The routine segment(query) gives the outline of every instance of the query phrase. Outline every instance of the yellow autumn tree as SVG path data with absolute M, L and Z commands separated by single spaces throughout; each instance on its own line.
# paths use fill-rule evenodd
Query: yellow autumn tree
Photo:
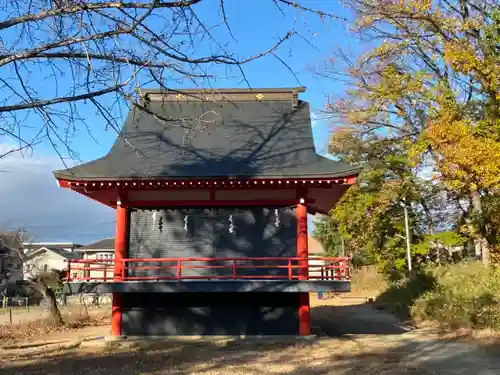
M 500 8 L 496 2 L 485 0 L 462 1 L 458 0 L 435 1 L 421 0 L 344 0 L 355 16 L 352 31 L 362 42 L 376 46 L 360 57 L 350 58 L 343 51 L 336 56 L 326 70 L 338 77 L 339 65 L 344 63 L 342 80 L 350 85 L 344 97 L 331 101 L 327 107 L 338 129 L 331 141 L 331 149 L 345 159 L 374 164 L 390 155 L 407 158 L 408 172 L 414 174 L 416 169 L 429 161 L 444 187 L 458 200 L 465 200 L 464 216 L 467 232 L 474 240 L 477 251 L 481 252 L 484 263 L 488 262 L 490 250 L 497 246 L 498 238 L 483 204 L 499 194 L 500 180 Z

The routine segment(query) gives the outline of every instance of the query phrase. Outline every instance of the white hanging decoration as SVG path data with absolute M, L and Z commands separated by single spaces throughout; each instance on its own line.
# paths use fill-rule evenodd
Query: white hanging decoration
M 234 228 L 233 215 L 231 214 L 229 218 L 229 233 L 233 234 L 232 233 L 234 232 Z
M 184 229 L 187 233 L 188 229 L 188 215 L 185 215 L 184 220 Z
M 277 229 L 280 225 L 279 210 L 277 209 L 274 210 L 275 218 L 275 226 Z
M 152 215 L 153 225 L 152 223 L 152 228 L 153 230 L 155 229 L 156 219 L 157 213 L 155 210 Z

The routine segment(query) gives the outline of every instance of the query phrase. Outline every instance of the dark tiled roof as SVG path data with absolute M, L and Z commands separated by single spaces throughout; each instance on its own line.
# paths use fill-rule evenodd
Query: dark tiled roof
M 300 100 L 294 109 L 291 100 L 273 100 L 263 101 L 251 100 L 231 102 L 186 101 L 182 102 L 157 100 L 149 102 L 147 111 L 137 108 L 131 110 L 121 133 L 109 153 L 100 159 L 68 169 L 53 172 L 57 178 L 77 180 L 104 180 L 142 178 L 195 178 L 240 177 L 244 178 L 321 177 L 329 178 L 353 176 L 359 174 L 359 168 L 325 158 L 316 154 L 313 142 L 309 104 Z
M 105 250 L 109 249 L 110 250 L 114 249 L 115 238 L 110 238 L 108 239 L 101 240 L 91 244 L 81 247 L 80 247 L 75 251 L 96 250 Z

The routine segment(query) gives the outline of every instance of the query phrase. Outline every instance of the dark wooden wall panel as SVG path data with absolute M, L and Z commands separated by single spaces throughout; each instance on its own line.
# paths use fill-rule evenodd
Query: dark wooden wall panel
M 298 294 L 294 293 L 198 293 L 154 294 L 123 294 L 124 307 L 122 329 L 124 335 L 134 336 L 151 335 L 294 335 L 299 335 L 298 308 Z
M 228 207 L 224 208 L 183 208 L 150 210 L 132 209 L 130 223 L 129 258 L 214 257 L 283 257 L 296 256 L 296 220 L 294 208 L 276 207 Z M 217 269 L 197 268 L 183 270 L 183 276 L 221 275 L 226 276 L 232 275 L 232 269 L 230 267 Z M 258 269 L 249 267 L 238 271 L 240 275 L 264 274 L 287 275 L 287 269 Z M 129 273 L 129 276 L 144 276 L 175 275 L 177 271 L 173 268 L 169 270 L 137 270 Z M 231 262 L 189 262 L 190 266 L 205 265 L 231 265 Z M 247 265 L 265 265 L 266 261 L 253 261 Z M 165 266 L 165 263 L 148 265 Z M 276 264 L 276 260 L 270 263 Z

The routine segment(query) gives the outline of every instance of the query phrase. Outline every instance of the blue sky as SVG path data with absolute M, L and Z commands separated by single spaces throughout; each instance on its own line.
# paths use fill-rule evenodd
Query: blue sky
M 320 68 L 336 48 L 358 49 L 357 41 L 348 34 L 346 22 L 330 21 L 323 23 L 318 16 L 288 9 L 285 17 L 279 13 L 271 0 L 255 0 L 250 2 L 226 1 L 226 12 L 236 41 L 232 40 L 225 28 L 216 29 L 214 36 L 229 43 L 227 48 L 243 57 L 252 55 L 274 44 L 276 39 L 294 27 L 300 34 L 282 47 L 276 54 L 285 61 L 294 74 L 273 56 L 265 57 L 244 66 L 244 73 L 252 87 L 286 87 L 303 85 L 307 87 L 307 92 L 301 95 L 302 99 L 310 102 L 313 110 L 322 109 L 326 95 L 341 94 L 344 88 L 339 82 L 316 78 L 311 70 L 313 66 Z M 77 194 L 58 189 L 50 171 L 61 168 L 62 164 L 48 143 L 36 147 L 34 154 L 23 158 L 16 156 L 0 162 L 0 170 L 9 170 L 0 177 L 9 176 L 9 186 L 0 182 L 0 211 L 4 216 L 0 220 L 0 229 L 22 227 L 36 234 L 39 240 L 89 242 L 113 234 L 113 211 Z M 83 162 L 104 156 L 117 136 L 113 130 L 105 130 L 107 124 L 90 105 L 81 104 L 81 114 L 91 127 L 92 137 L 82 127 L 71 140 L 71 145 Z M 219 77 L 214 85 L 218 87 L 246 87 L 239 74 L 216 65 L 211 71 Z M 335 1 L 323 0 L 317 1 L 309 0 L 302 2 L 309 7 L 344 16 L 347 12 Z M 328 140 L 329 125 L 315 120 L 313 130 L 317 151 L 324 151 Z M 208 22 L 219 20 L 218 1 L 205 1 L 197 10 L 197 14 Z M 55 90 L 55 81 L 40 80 L 38 87 L 40 92 Z M 41 194 L 43 203 L 33 201 L 28 211 L 26 202 Z M 193 84 L 180 84 L 173 82 L 171 88 L 191 88 Z M 0 137 L 0 147 L 12 144 L 12 140 Z M 66 86 L 70 83 L 59 80 L 57 85 Z M 29 120 L 35 123 L 40 120 L 34 116 Z M 38 184 L 44 185 L 35 194 Z M 208 44 L 201 47 L 202 51 L 208 48 Z

